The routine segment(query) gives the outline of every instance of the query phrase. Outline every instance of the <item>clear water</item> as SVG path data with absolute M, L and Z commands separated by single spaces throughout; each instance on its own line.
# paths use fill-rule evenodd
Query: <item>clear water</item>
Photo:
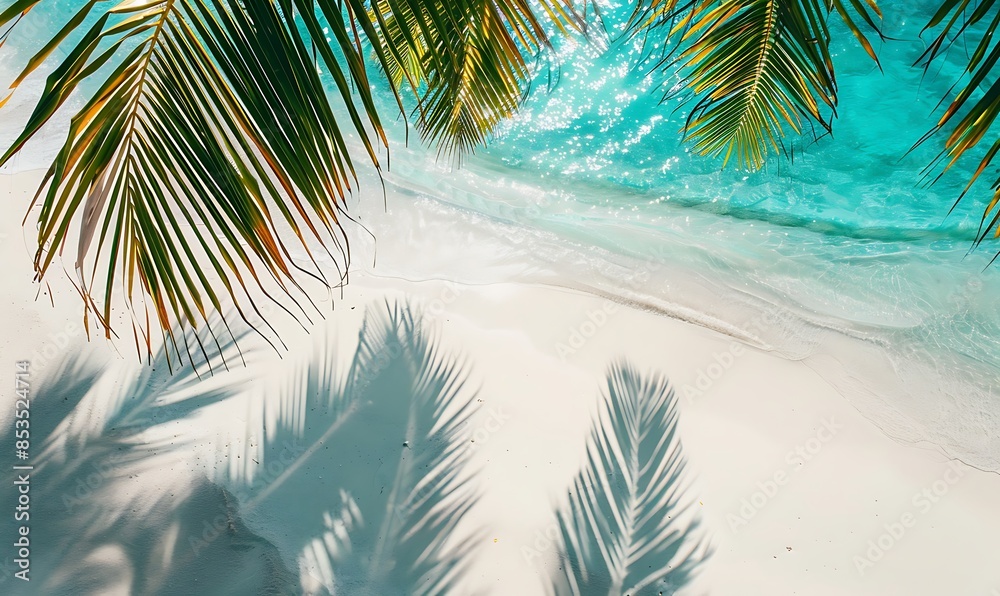
M 990 190 L 983 186 L 948 215 L 975 163 L 961 163 L 933 186 L 920 175 L 941 149 L 938 138 L 910 151 L 933 123 L 939 102 L 968 59 L 957 50 L 928 74 L 912 66 L 927 45 L 918 36 L 935 3 L 882 1 L 885 34 L 898 40 L 878 47 L 882 73 L 841 25 L 834 23 L 834 55 L 841 100 L 832 136 L 792 140 L 793 160 L 774 159 L 763 172 L 722 171 L 720 161 L 691 154 L 678 135 L 687 113 L 677 100 L 661 103 L 660 76 L 650 73 L 639 44 L 618 42 L 602 53 L 587 45 L 561 44 L 552 68 L 540 67 L 525 105 L 489 145 L 447 179 L 418 172 L 433 169 L 425 160 L 394 157 L 397 177 L 419 182 L 427 195 L 520 227 L 548 233 L 579 248 L 573 255 L 552 248 L 546 261 L 554 268 L 577 266 L 579 253 L 593 261 L 576 269 L 590 288 L 622 296 L 730 333 L 756 338 L 761 346 L 807 361 L 892 435 L 905 440 L 931 442 L 978 465 L 1000 470 L 1000 446 L 996 441 L 1000 409 L 992 390 L 1000 365 L 1000 314 L 988 298 L 1000 290 L 997 267 L 987 268 L 1000 243 L 989 243 L 969 254 Z M 611 35 L 630 7 L 606 3 L 603 10 Z M 641 284 L 625 283 L 636 271 L 650 273 Z M 768 314 L 781 323 L 758 324 Z
M 389 206 L 395 219 L 364 213 L 374 234 L 385 242 L 451 243 L 465 253 L 472 237 L 494 263 L 491 275 L 566 284 L 614 295 L 742 337 L 763 348 L 806 361 L 889 433 L 903 440 L 930 442 L 976 465 L 1000 471 L 1000 409 L 992 390 L 1000 365 L 1000 314 L 988 299 L 1000 291 L 997 267 L 986 268 L 1000 242 L 969 253 L 989 191 L 983 187 L 948 216 L 948 211 L 970 172 L 966 163 L 933 187 L 921 183 L 920 171 L 938 152 L 934 141 L 906 154 L 931 125 L 937 104 L 960 69 L 965 55 L 958 51 L 929 76 L 911 66 L 926 45 L 917 37 L 933 2 L 882 1 L 886 34 L 898 40 L 879 47 L 883 73 L 861 51 L 844 28 L 834 25 L 835 57 L 841 100 L 832 138 L 793 140 L 794 160 L 774 159 L 764 172 L 720 171 L 720 162 L 690 154 L 677 134 L 686 114 L 676 102 L 659 103 L 661 94 L 637 44 L 615 43 L 604 53 L 582 44 L 560 43 L 551 68 L 541 65 L 525 105 L 489 145 L 452 172 L 434 162 L 434 152 L 413 142 L 403 148 L 403 126 L 394 127 Z M 30 22 L 39 35 L 69 9 L 44 2 Z M 32 167 L 60 137 L 55 131 L 18 162 L 21 169 Z M 420 254 L 408 262 L 382 265 L 416 277 L 431 270 Z M 605 2 L 603 11 L 612 34 L 629 7 Z M 429 223 L 408 211 L 407 201 L 432 205 L 436 220 Z M 8 142 L 15 122 L 0 120 L 0 141 Z M 518 259 L 530 264 L 514 272 L 499 265 Z M 20 100 L 14 110 L 30 110 L 30 101 Z

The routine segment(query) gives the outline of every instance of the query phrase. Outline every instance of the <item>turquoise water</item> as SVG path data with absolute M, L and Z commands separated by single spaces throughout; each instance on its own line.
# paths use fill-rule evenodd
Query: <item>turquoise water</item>
M 951 53 L 928 74 L 912 66 L 927 45 L 919 36 L 933 2 L 883 2 L 885 35 L 897 39 L 877 46 L 883 72 L 864 54 L 844 27 L 834 23 L 834 56 L 841 101 L 831 137 L 791 139 L 793 159 L 774 158 L 764 172 L 722 171 L 720 161 L 691 154 L 678 135 L 687 113 L 677 100 L 661 104 L 660 76 L 651 73 L 638 44 L 619 41 L 603 52 L 584 45 L 561 43 L 552 68 L 541 67 L 520 114 L 500 130 L 495 140 L 445 181 L 401 166 L 396 175 L 421 184 L 428 195 L 507 223 L 549 233 L 576 246 L 596 263 L 576 270 L 595 287 L 728 332 L 752 334 L 764 346 L 807 361 L 886 430 L 905 440 L 934 442 L 983 466 L 1000 466 L 1000 446 L 992 440 L 1000 426 L 993 386 L 1000 368 L 1000 316 L 990 300 L 1000 288 L 996 267 L 986 267 L 1000 247 L 997 241 L 970 252 L 990 190 L 982 186 L 948 215 L 975 163 L 962 163 L 932 186 L 920 174 L 939 152 L 939 138 L 910 151 L 936 119 L 937 105 L 968 59 L 962 50 Z M 605 3 L 604 12 L 611 31 L 630 7 Z M 641 285 L 621 283 L 637 270 L 654 272 Z M 782 324 L 752 325 L 763 313 L 778 313 Z
M 899 439 L 933 442 L 978 465 L 1000 470 L 1000 410 L 991 390 L 999 370 L 1000 315 L 988 299 L 1000 291 L 997 268 L 986 268 L 1000 241 L 969 253 L 989 191 L 983 187 L 948 216 L 948 211 L 970 172 L 966 163 L 933 187 L 921 183 L 920 171 L 938 152 L 934 141 L 906 154 L 932 124 L 936 106 L 961 68 L 965 53 L 957 52 L 927 76 L 912 65 L 926 47 L 919 34 L 932 2 L 883 2 L 886 34 L 899 40 L 877 46 L 884 72 L 879 72 L 842 26 L 834 25 L 834 58 L 842 98 L 832 137 L 790 140 L 795 160 L 777 158 L 762 172 L 721 171 L 719 161 L 690 154 L 678 135 L 686 114 L 676 101 L 660 104 L 662 91 L 636 43 L 615 42 L 604 52 L 583 44 L 560 42 L 549 66 L 542 60 L 523 108 L 484 150 L 469 158 L 460 170 L 445 172 L 433 164 L 434 151 L 415 143 L 402 147 L 403 127 L 396 125 L 389 183 L 407 191 L 390 197 L 396 207 L 415 196 L 452 209 L 451 227 L 467 226 L 469 212 L 487 224 L 478 233 L 495 243 L 495 260 L 534 259 L 529 269 L 559 272 L 543 275 L 520 272 L 519 278 L 575 285 L 632 300 L 747 339 L 758 345 L 807 362 L 843 391 L 869 417 Z M 70 10 L 63 3 L 42 3 L 26 24 L 25 40 L 39 37 Z M 604 2 L 603 11 L 612 34 L 629 6 Z M 32 150 L 43 156 L 59 139 L 56 133 Z M 10 137 L 10 121 L 0 123 L 0 142 Z M 402 227 L 372 229 L 387 239 Z M 28 156 L 22 168 L 39 166 Z

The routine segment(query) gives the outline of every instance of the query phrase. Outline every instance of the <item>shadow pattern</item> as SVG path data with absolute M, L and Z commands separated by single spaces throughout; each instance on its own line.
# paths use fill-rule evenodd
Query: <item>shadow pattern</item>
M 32 476 L 32 576 L 42 580 L 28 584 L 11 577 L 17 568 L 7 559 L 0 570 L 0 594 L 334 594 L 369 595 L 454 593 L 483 532 L 459 526 L 479 497 L 468 472 L 469 454 L 460 432 L 469 420 L 477 390 L 469 386 L 466 363 L 441 351 L 419 316 L 404 305 L 387 303 L 367 309 L 351 358 L 339 365 L 334 342 L 326 341 L 281 389 L 282 414 L 264 436 L 260 463 L 271 471 L 266 481 L 230 480 L 217 484 L 203 478 L 180 494 L 151 494 L 139 478 L 157 474 L 162 457 L 184 444 L 183 438 L 152 441 L 147 430 L 181 421 L 204 407 L 235 396 L 245 388 L 236 376 L 206 385 L 193 365 L 169 370 L 167 353 L 158 354 L 147 367 L 117 382 L 116 392 L 101 382 L 109 372 L 79 356 L 69 357 L 33 391 L 31 422 L 33 444 L 40 446 Z M 610 367 L 601 409 L 588 438 L 586 464 L 575 479 L 568 504 L 557 512 L 561 565 L 548 590 L 555 594 L 672 594 L 687 583 L 710 552 L 699 537 L 699 521 L 684 496 L 685 461 L 677 433 L 677 400 L 664 376 L 641 374 L 622 361 Z M 215 346 L 215 362 L 234 357 L 235 342 L 217 345 L 196 336 L 188 340 Z M 16 487 L 0 484 L 0 501 L 16 502 Z M 3 433 L 0 449 L 14 451 L 14 436 Z M 90 411 L 101 401 L 108 407 L 102 416 Z M 6 536 L 13 525 L 8 519 L 0 527 Z
M 8 558 L 0 571 L 0 594 L 202 594 L 278 593 L 296 577 L 283 565 L 275 547 L 251 532 L 240 520 L 231 494 L 203 479 L 177 495 L 168 490 L 152 496 L 137 483 L 157 473 L 165 455 L 185 444 L 184 438 L 151 440 L 146 430 L 183 420 L 201 408 L 236 395 L 240 386 L 229 382 L 206 390 L 196 367 L 188 363 L 171 369 L 167 352 L 161 349 L 139 373 L 107 383 L 111 371 L 78 355 L 70 356 L 41 379 L 33 378 L 30 418 L 33 450 L 30 491 L 30 518 L 1 526 L 4 536 L 14 536 L 22 522 L 30 528 L 31 562 L 29 583 L 12 576 L 20 567 Z M 225 574 L 183 554 L 187 545 L 179 537 L 205 534 L 208 527 L 216 534 L 202 557 L 227 562 L 231 569 Z M 234 357 L 235 341 L 217 344 L 204 353 L 210 366 L 222 366 L 225 359 Z M 0 501 L 16 503 L 17 495 L 9 482 L 0 486 Z M 14 437 L 4 432 L 0 447 L 12 453 Z M 206 341 L 190 332 L 185 341 Z M 255 569 L 253 574 L 239 574 L 239 568 Z
M 282 528 L 281 534 L 271 537 L 284 553 L 297 552 L 302 592 L 306 594 L 446 594 L 466 567 L 473 537 L 451 539 L 457 525 L 477 499 L 463 471 L 467 457 L 459 432 L 470 416 L 475 391 L 468 390 L 464 364 L 441 353 L 410 308 L 388 303 L 368 309 L 359 333 L 357 349 L 346 371 L 336 371 L 336 359 L 329 341 L 286 389 L 290 413 L 267 438 L 263 461 L 282 462 L 282 470 L 271 482 L 247 492 L 247 511 L 267 518 L 269 527 Z
M 550 592 L 559 595 L 669 595 L 690 582 L 692 574 L 709 554 L 697 535 L 700 523 L 696 516 L 686 516 L 692 521 L 682 522 L 691 506 L 684 497 L 685 460 L 677 433 L 677 403 L 673 389 L 662 375 L 643 375 L 624 361 L 610 366 L 601 410 L 588 438 L 586 467 L 576 476 L 568 504 L 558 513 L 560 572 L 553 580 Z

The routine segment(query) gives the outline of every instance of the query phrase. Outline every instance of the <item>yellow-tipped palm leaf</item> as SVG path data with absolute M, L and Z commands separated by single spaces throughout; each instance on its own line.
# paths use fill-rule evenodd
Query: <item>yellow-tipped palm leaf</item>
M 967 154 L 971 153 L 986 138 L 993 142 L 979 157 L 978 166 L 954 204 L 952 210 L 958 205 L 992 163 L 1000 149 L 1000 136 L 990 132 L 1000 112 L 1000 81 L 995 74 L 1000 57 L 1000 43 L 996 43 L 995 34 L 1000 26 L 1000 3 L 995 0 L 945 0 L 925 27 L 925 31 L 937 29 L 937 35 L 917 62 L 928 68 L 948 50 L 955 41 L 960 40 L 971 50 L 962 82 L 939 120 L 920 142 L 936 137 L 938 132 L 948 128 L 941 153 L 925 172 L 938 171 L 938 179 Z M 1000 238 L 1000 176 L 991 182 L 992 197 L 985 207 L 975 243 L 979 244 L 990 236 Z
M 116 3 L 89 0 L 25 67 L 13 90 L 65 45 L 65 57 L 54 69 L 23 132 L 0 158 L 2 166 L 89 80 L 87 104 L 73 116 L 67 138 L 35 196 L 39 210 L 37 278 L 44 279 L 68 243 L 76 242 L 74 281 L 84 302 L 85 322 L 112 336 L 117 304 L 131 313 L 136 347 L 150 353 L 157 328 L 179 356 L 189 334 L 172 331 L 208 327 L 211 313 L 232 307 L 247 323 L 260 317 L 260 300 L 276 300 L 282 309 L 308 320 L 311 301 L 300 283 L 307 276 L 335 286 L 345 278 L 350 253 L 342 227 L 345 196 L 356 187 L 355 160 L 360 158 L 380 169 L 377 146 L 387 144 L 371 91 L 368 62 L 389 73 L 401 62 L 413 76 L 414 90 L 426 80 L 426 93 L 441 98 L 422 102 L 421 131 L 450 151 L 469 151 L 515 105 L 526 71 L 522 54 L 545 44 L 541 26 L 524 0 L 447 0 L 430 6 L 414 0 L 387 0 L 376 10 L 365 0 L 128 0 Z M 39 1 L 17 0 L 0 12 L 0 29 L 9 29 Z M 569 4 L 545 3 L 552 16 L 569 23 Z M 317 59 L 336 87 L 331 99 L 320 81 Z M 336 271 L 325 270 L 313 256 L 317 249 L 332 257 Z M 360 138 L 362 155 L 351 155 L 346 137 Z M 454 115 L 443 110 L 459 99 Z M 418 61 L 402 62 L 405 55 L 419 55 Z M 363 50 L 366 38 L 374 50 Z
M 877 24 L 872 15 L 879 12 L 873 1 L 850 0 L 855 13 L 848 11 L 840 0 L 704 0 L 689 2 L 674 0 L 646 0 L 638 4 L 630 23 L 630 33 L 652 35 L 659 30 L 675 43 L 662 65 L 671 72 L 679 68 L 682 90 L 690 94 L 692 104 L 684 133 L 699 154 L 723 157 L 723 165 L 734 160 L 741 168 L 761 169 L 770 153 L 780 153 L 782 136 L 801 133 L 807 119 L 828 131 L 837 103 L 837 89 L 829 46 L 828 18 L 833 11 L 838 13 L 874 59 L 874 50 L 854 20 L 856 14 L 877 31 Z
M 388 75 L 398 85 L 406 84 L 417 98 L 417 127 L 424 139 L 438 146 L 440 153 L 456 157 L 472 151 L 485 140 L 501 121 L 513 115 L 523 96 L 528 70 L 525 56 L 536 52 L 550 42 L 526 0 L 436 0 L 429 2 L 410 0 L 377 0 L 372 9 L 373 17 L 381 24 L 382 44 L 389 48 Z M 540 5 L 559 31 L 582 30 L 584 23 L 566 2 L 543 0 Z

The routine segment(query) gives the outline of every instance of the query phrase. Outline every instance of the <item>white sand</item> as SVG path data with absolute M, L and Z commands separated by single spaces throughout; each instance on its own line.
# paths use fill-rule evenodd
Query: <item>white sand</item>
M 712 551 L 680 594 L 745 595 L 757 594 L 990 595 L 1000 590 L 996 537 L 1000 535 L 1000 477 L 946 459 L 935 446 L 900 444 L 885 435 L 807 365 L 753 349 L 719 333 L 572 290 L 519 283 L 456 285 L 439 280 L 411 281 L 379 276 L 380 267 L 359 271 L 311 338 L 287 326 L 284 337 L 292 349 L 283 359 L 270 352 L 256 355 L 251 369 L 231 372 L 254 381 L 245 391 L 187 421 L 151 430 L 151 435 L 176 437 L 178 448 L 160 453 L 158 463 L 136 468 L 135 477 L 107 483 L 108 494 L 150 503 L 167 492 L 174 496 L 150 510 L 173 521 L 163 526 L 167 546 L 146 573 L 168 574 L 190 551 L 190 530 L 183 530 L 184 499 L 197 492 L 204 475 L 232 489 L 253 465 L 265 427 L 280 424 L 291 406 L 277 388 L 325 330 L 343 347 L 339 363 L 349 357 L 365 307 L 388 296 L 423 306 L 445 352 L 464 355 L 472 388 L 479 387 L 474 413 L 463 432 L 469 440 L 470 475 L 480 497 L 449 538 L 455 545 L 466 535 L 476 539 L 467 552 L 471 566 L 452 593 L 543 594 L 555 569 L 554 516 L 584 460 L 584 447 L 608 365 L 622 356 L 644 371 L 663 371 L 673 382 L 679 398 L 680 438 L 688 463 L 686 496 L 703 525 L 692 535 L 707 540 Z M 29 243 L 20 229 L 20 218 L 38 173 L 0 177 L 0 192 L 13 216 L 3 220 L 0 239 L 4 278 L 0 299 L 4 308 L 1 371 L 13 371 L 13 361 L 36 354 L 37 371 L 68 352 L 59 345 L 81 327 L 78 298 L 55 282 L 55 308 L 31 281 Z M 251 532 L 277 546 L 284 563 L 293 570 L 300 553 L 283 550 L 284 543 L 307 542 L 312 536 L 291 535 L 296 525 L 279 521 L 312 511 L 290 497 L 279 503 L 267 502 L 241 515 Z M 93 545 L 92 557 L 106 564 L 106 591 L 136 573 L 133 541 L 116 544 L 113 536 Z M 245 563 L 248 550 L 205 550 L 186 573 L 214 578 Z M 303 502 L 321 497 L 337 501 L 322 473 L 301 469 L 296 480 Z M 81 348 L 114 358 L 121 375 L 135 368 L 131 342 L 117 344 L 121 358 L 101 339 Z M 46 525 L 74 527 L 59 519 L 38 519 L 32 530 L 44 534 Z M 321 535 L 324 523 L 318 518 L 297 520 Z M 310 462 L 324 461 L 336 468 L 336 456 L 319 451 Z M 252 553 L 271 553 L 270 546 L 257 542 Z M 580 345 L 571 338 L 573 331 L 590 336 Z M 36 574 L 32 588 L 52 579 Z M 4 433 L 12 421 L 3 411 Z M 141 525 L 143 515 L 136 514 L 130 523 Z M 101 410 L 93 400 L 81 407 Z M 119 507 L 112 498 L 102 507 Z

